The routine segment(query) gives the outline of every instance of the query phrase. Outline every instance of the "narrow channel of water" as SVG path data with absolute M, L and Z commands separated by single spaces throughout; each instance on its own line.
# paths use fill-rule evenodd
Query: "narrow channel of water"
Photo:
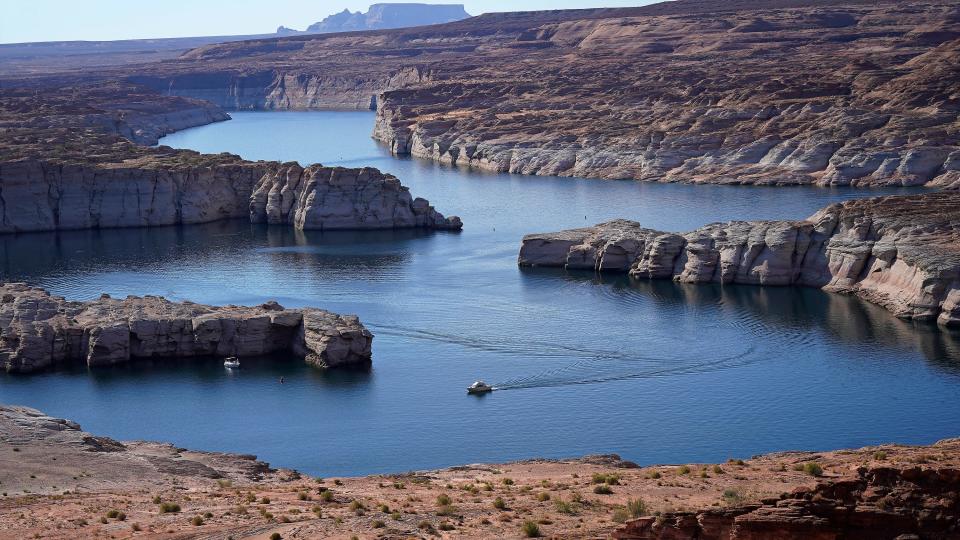
M 373 368 L 369 372 L 317 371 L 298 362 L 249 359 L 238 372 L 225 371 L 217 362 L 151 362 L 118 368 L 0 377 L 0 402 L 25 404 L 80 421 L 88 430 L 117 437 L 165 440 L 193 448 L 255 453 L 273 463 L 321 475 L 358 474 L 438 467 L 462 463 L 614 452 L 643 463 L 717 460 L 775 450 L 836 448 L 884 442 L 927 443 L 958 434 L 960 391 L 960 335 L 930 325 L 905 323 L 866 302 L 807 289 L 684 285 L 562 271 L 517 269 L 516 256 L 522 234 L 579 226 L 617 217 L 633 218 L 651 227 L 682 232 L 715 220 L 803 218 L 832 201 L 903 190 L 872 190 L 666 185 L 488 174 L 393 157 L 368 137 L 374 117 L 369 112 L 234 113 L 234 120 L 172 134 L 162 143 L 207 152 L 231 151 L 250 159 L 275 159 L 349 166 L 371 165 L 394 174 L 443 212 L 463 217 L 463 233 L 410 231 L 318 233 L 251 225 L 241 220 L 195 226 L 0 236 L 1 278 L 23 280 L 77 300 L 99 295 L 154 294 L 209 303 L 256 303 L 273 298 L 288 306 L 317 306 L 358 315 L 376 333 Z M 510 387 L 482 398 L 466 397 L 464 388 L 478 377 Z

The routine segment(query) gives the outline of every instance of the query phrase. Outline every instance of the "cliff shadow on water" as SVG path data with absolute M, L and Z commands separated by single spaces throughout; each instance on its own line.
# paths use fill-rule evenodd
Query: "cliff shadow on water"
M 559 386 L 694 373 L 740 367 L 765 361 L 773 356 L 802 357 L 806 349 L 825 339 L 838 345 L 841 351 L 845 348 L 862 350 L 850 358 L 869 356 L 871 350 L 919 352 L 931 367 L 944 374 L 960 376 L 960 330 L 943 327 L 931 322 L 919 322 L 900 319 L 880 307 L 858 298 L 804 287 L 761 287 L 745 285 L 692 284 L 661 280 L 644 280 L 618 274 L 596 273 L 591 271 L 525 267 L 520 270 L 523 280 L 531 291 L 540 291 L 542 281 L 562 282 L 558 289 L 562 295 L 563 285 L 595 287 L 598 293 L 608 297 L 612 310 L 621 307 L 633 313 L 639 305 L 670 320 L 680 311 L 686 320 L 692 320 L 701 334 L 690 336 L 686 321 L 677 326 L 674 345 L 653 357 L 641 350 L 626 350 L 616 353 L 583 358 L 524 377 L 493 383 L 500 389 Z M 733 351 L 727 344 L 711 352 L 711 339 L 723 339 L 731 331 L 742 344 Z
M 70 282 L 71 293 L 66 296 L 72 299 L 89 299 L 111 290 L 85 289 L 70 279 L 87 274 L 120 273 L 125 274 L 116 284 L 126 290 L 130 284 L 155 272 L 163 272 L 172 266 L 214 269 L 232 273 L 240 272 L 235 263 L 255 257 L 262 259 L 263 268 L 281 269 L 328 279 L 341 274 L 355 278 L 378 279 L 395 272 L 410 262 L 410 253 L 436 236 L 434 231 L 423 229 L 396 229 L 361 231 L 308 231 L 250 223 L 240 218 L 203 224 L 132 228 L 90 229 L 0 235 L 0 277 L 7 281 L 22 281 L 46 286 Z M 174 290 L 160 292 L 148 287 L 147 292 L 161 293 L 175 299 L 181 296 Z M 206 272 L 195 277 L 201 280 Z

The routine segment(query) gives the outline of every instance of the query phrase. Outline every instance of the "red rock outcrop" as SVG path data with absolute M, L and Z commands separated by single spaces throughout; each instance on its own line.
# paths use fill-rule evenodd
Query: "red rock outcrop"
M 812 488 L 800 488 L 777 499 L 764 500 L 761 504 L 696 512 L 676 512 L 629 521 L 612 535 L 616 540 L 829 540 L 920 539 L 943 540 L 960 538 L 960 470 L 948 468 L 937 469 L 877 467 L 860 469 L 856 478 L 825 481 Z

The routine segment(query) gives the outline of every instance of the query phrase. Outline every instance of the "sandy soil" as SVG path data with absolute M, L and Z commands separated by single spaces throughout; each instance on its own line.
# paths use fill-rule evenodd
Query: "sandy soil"
M 798 469 L 808 462 L 821 465 L 823 478 L 849 476 L 862 465 L 960 467 L 960 438 L 925 447 L 885 446 L 815 453 L 803 452 L 776 453 L 717 464 L 664 465 L 641 468 L 610 455 L 564 461 L 535 460 L 498 465 L 471 465 L 429 472 L 350 478 L 312 478 L 287 470 L 273 470 L 249 457 L 188 451 L 157 443 L 115 443 L 60 424 L 63 430 L 50 430 L 50 418 L 40 437 L 0 413 L 0 538 L 153 538 L 268 539 L 275 533 L 284 538 L 520 538 L 525 521 L 536 522 L 543 536 L 562 538 L 604 538 L 629 516 L 628 501 L 642 501 L 647 513 L 740 504 L 815 484 L 817 477 Z M 163 505 L 179 505 L 179 511 L 162 512 Z

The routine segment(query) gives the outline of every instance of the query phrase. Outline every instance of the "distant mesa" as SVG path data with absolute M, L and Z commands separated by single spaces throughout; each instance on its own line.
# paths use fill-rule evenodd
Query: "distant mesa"
M 346 9 L 311 25 L 303 32 L 282 26 L 277 29 L 277 35 L 313 34 L 401 28 L 455 22 L 470 17 L 462 4 L 389 3 L 372 4 L 366 13 L 358 11 L 354 13 Z

